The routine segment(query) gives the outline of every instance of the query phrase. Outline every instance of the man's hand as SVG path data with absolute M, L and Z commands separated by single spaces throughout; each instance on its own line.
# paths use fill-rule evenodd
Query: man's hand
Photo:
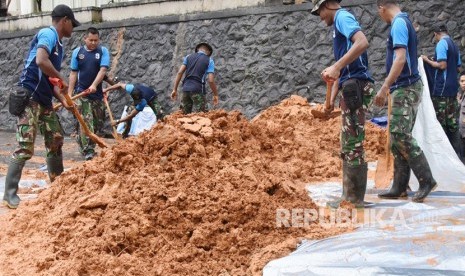
M 176 100 L 177 96 L 177 90 L 173 90 L 171 94 L 171 98 L 174 102 Z
M 114 121 L 110 124 L 113 126 L 116 126 L 121 122 L 118 120 Z
M 381 107 L 385 105 L 386 104 L 386 100 L 390 91 L 390 90 L 387 86 L 383 85 L 376 95 L 374 100 L 374 104 L 379 107 Z
M 214 106 L 218 105 L 218 100 L 219 102 L 218 95 L 214 95 L 213 98 L 213 102 Z
M 333 82 L 337 79 L 339 78 L 340 74 L 340 70 L 339 70 L 333 65 L 323 70 L 321 74 L 322 78 L 327 82 Z
M 329 107 L 330 108 L 326 108 L 326 104 L 325 103 L 324 112 L 328 114 L 334 111 L 334 102 L 330 102 Z
M 95 93 L 97 90 L 97 88 L 93 85 L 91 85 L 88 89 L 90 94 Z

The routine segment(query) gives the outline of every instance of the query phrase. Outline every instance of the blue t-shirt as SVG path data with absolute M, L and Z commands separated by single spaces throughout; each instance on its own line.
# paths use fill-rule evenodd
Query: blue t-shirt
M 79 47 L 74 50 L 72 54 L 70 68 L 74 71 L 78 71 L 78 78 L 77 83 L 75 88 L 75 92 L 79 93 L 91 86 L 100 71 L 101 67 L 109 68 L 110 64 L 110 57 L 108 49 L 105 47 L 99 46 L 92 51 L 88 51 L 86 47 Z M 103 100 L 102 83 L 97 86 L 97 92 L 90 94 L 85 97 L 92 100 Z
M 434 77 L 434 87 L 431 92 L 433 96 L 452 97 L 456 96 L 459 88 L 457 67 L 461 67 L 461 61 L 459 49 L 449 36 L 444 36 L 438 43 L 436 47 L 435 54 L 435 58 L 437 62 L 445 61 L 447 62 L 447 66 L 445 70 L 436 69 Z
M 183 63 L 186 67 L 186 75 L 183 82 L 183 92 L 198 92 L 205 93 L 205 85 L 207 74 L 214 73 L 215 69 L 214 61 L 202 51 L 198 51 L 198 52 L 187 56 L 184 58 Z
M 154 99 L 157 95 L 157 93 L 151 88 L 147 86 L 140 84 L 126 84 L 125 88 L 126 92 L 134 98 L 132 93 L 137 90 L 140 92 L 141 99 L 139 100 L 134 100 L 135 108 L 138 111 L 143 111 L 143 110 L 148 103 Z
M 394 18 L 392 22 L 390 33 L 387 43 L 386 73 L 389 74 L 395 58 L 395 49 L 400 48 L 406 48 L 406 61 L 401 73 L 395 82 L 391 85 L 390 90 L 391 92 L 401 87 L 407 87 L 417 82 L 421 78 L 418 71 L 417 48 L 418 41 L 416 32 L 411 22 L 406 13 L 399 13 Z
M 356 32 L 361 31 L 361 27 L 353 15 L 345 9 L 340 9 L 336 12 L 335 19 L 333 41 L 333 48 L 335 59 L 340 60 L 350 49 L 353 45 L 351 39 Z M 368 56 L 366 50 L 362 55 L 340 71 L 339 87 L 348 79 L 353 78 L 374 82 L 368 68 Z
M 38 48 L 42 48 L 46 50 L 49 55 L 49 58 L 53 66 L 57 71 L 61 71 L 61 65 L 63 58 L 63 47 L 55 27 L 51 26 L 52 27 L 41 29 L 34 37 L 31 43 L 20 79 L 18 85 L 27 88 L 32 94 L 33 100 L 48 108 L 52 108 L 53 87 L 48 80 L 48 76 L 43 73 L 36 63 L 36 57 Z

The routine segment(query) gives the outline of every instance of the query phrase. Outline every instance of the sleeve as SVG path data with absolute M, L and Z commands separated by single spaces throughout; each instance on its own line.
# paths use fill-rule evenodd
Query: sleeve
M 73 71 L 77 71 L 79 70 L 78 65 L 78 55 L 80 48 L 81 47 L 77 47 L 73 52 L 71 58 L 70 69 Z
M 438 62 L 443 61 L 447 61 L 447 57 L 448 47 L 446 40 L 442 39 L 437 43 L 436 50 L 437 60 Z
M 143 110 L 147 104 L 147 101 L 144 99 L 142 99 L 140 103 L 135 106 L 135 109 L 140 112 L 143 111 Z
M 186 65 L 187 67 L 187 60 L 188 56 L 185 56 L 183 60 L 183 65 Z
M 357 32 L 361 30 L 361 28 L 359 24 L 355 18 L 352 14 L 346 11 L 341 11 L 336 18 L 336 27 L 346 38 L 350 40 L 353 35 Z
M 48 53 L 50 55 L 52 50 L 55 46 L 57 41 L 57 37 L 54 31 L 50 28 L 45 28 L 41 30 L 40 30 L 37 36 L 38 40 L 38 42 L 37 47 L 45 49 Z
M 126 92 L 130 94 L 134 89 L 134 85 L 132 84 L 126 84 L 125 88 Z
M 210 58 L 209 64 L 207 69 L 206 74 L 213 73 L 215 72 L 215 65 L 213 59 Z
M 102 47 L 102 55 L 100 63 L 100 67 L 104 67 L 109 68 L 110 66 L 110 55 L 108 49 L 106 47 Z
M 407 48 L 408 46 L 409 37 L 408 30 L 405 20 L 404 20 L 400 18 L 396 20 L 395 20 L 392 26 L 391 31 L 391 35 L 393 39 L 393 45 L 394 49 L 399 48 Z

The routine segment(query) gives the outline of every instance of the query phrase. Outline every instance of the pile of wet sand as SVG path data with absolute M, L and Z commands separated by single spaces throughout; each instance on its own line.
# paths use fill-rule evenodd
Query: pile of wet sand
M 18 210 L 4 216 L 0 226 L 4 231 L 0 238 L 0 266 L 3 273 L 11 275 L 260 275 L 265 264 L 292 251 L 301 238 L 320 239 L 346 231 L 342 228 L 327 229 L 316 223 L 303 227 L 276 227 L 276 213 L 278 209 L 317 208 L 303 189 L 305 182 L 341 177 L 341 163 L 339 157 L 339 119 L 313 120 L 307 101 L 295 96 L 266 110 L 250 122 L 238 112 L 217 111 L 187 116 L 173 115 L 151 130 L 100 153 L 98 157 L 64 173 L 34 201 L 23 202 Z M 373 128 L 368 128 L 367 158 L 372 160 L 382 149 L 377 140 L 383 133 Z

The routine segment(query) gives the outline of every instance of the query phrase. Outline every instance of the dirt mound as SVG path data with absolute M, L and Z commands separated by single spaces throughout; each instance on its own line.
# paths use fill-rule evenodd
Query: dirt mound
M 1 226 L 5 231 L 0 237 L 0 266 L 3 273 L 10 275 L 230 275 L 259 275 L 266 262 L 291 252 L 301 237 L 317 239 L 340 233 L 348 229 L 327 229 L 314 222 L 307 227 L 276 227 L 277 209 L 316 208 L 302 187 L 306 181 L 340 176 L 339 143 L 339 120 L 320 121 L 311 119 L 309 105 L 301 97 L 293 97 L 265 111 L 249 123 L 239 112 L 214 111 L 190 116 L 173 115 L 151 130 L 102 152 L 97 158 L 62 174 L 49 189 L 42 192 L 37 200 L 23 203 L 17 211 L 9 213 Z M 368 143 L 369 153 L 378 151 L 383 146 Z

